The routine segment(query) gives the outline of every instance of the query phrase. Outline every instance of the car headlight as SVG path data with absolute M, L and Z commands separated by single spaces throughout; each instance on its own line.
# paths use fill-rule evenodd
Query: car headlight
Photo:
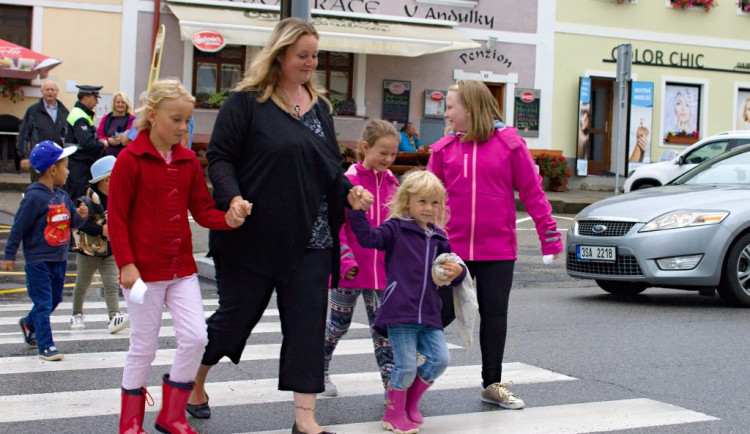
M 682 210 L 675 210 L 657 217 L 647 223 L 639 232 L 644 232 L 673 229 L 716 224 L 720 223 L 729 215 L 729 211 L 704 211 Z

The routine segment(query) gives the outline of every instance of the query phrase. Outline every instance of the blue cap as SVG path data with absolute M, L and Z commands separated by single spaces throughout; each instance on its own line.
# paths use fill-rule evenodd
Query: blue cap
M 29 158 L 31 166 L 40 174 L 42 174 L 59 160 L 67 157 L 74 153 L 78 148 L 75 146 L 71 146 L 64 148 L 61 147 L 53 141 L 48 140 L 39 143 L 32 149 Z
M 116 161 L 116 157 L 110 155 L 109 156 L 105 156 L 99 159 L 94 162 L 91 168 L 91 172 L 92 178 L 88 183 L 95 184 L 109 176 L 111 172 Z

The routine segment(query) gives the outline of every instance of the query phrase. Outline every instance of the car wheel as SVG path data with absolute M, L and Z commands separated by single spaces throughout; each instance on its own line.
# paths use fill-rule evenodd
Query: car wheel
M 720 285 L 717 289 L 719 295 L 724 302 L 733 306 L 746 307 L 750 307 L 750 234 L 746 234 L 734 243 L 727 255 L 725 261 Z
M 626 282 L 612 281 L 596 280 L 596 282 L 600 288 L 609 293 L 622 296 L 631 296 L 639 294 L 649 287 L 645 284 L 639 283 Z
M 632 189 L 634 190 L 638 190 L 642 189 L 653 188 L 657 186 L 655 183 L 648 182 L 637 185 L 637 188 Z

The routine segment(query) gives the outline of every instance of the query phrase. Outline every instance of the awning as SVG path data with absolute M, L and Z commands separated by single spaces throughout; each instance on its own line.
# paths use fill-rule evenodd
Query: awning
M 319 50 L 330 51 L 412 57 L 435 53 L 479 48 L 480 44 L 464 36 L 450 27 L 445 26 L 423 25 L 324 17 L 313 17 L 311 21 L 320 35 Z M 227 44 L 255 46 L 266 46 L 274 27 L 279 20 L 279 13 L 263 11 L 179 5 L 170 3 L 169 7 L 179 20 L 181 35 L 183 40 L 192 40 L 193 33 L 208 30 L 221 34 Z
M 38 76 L 45 78 L 49 70 L 61 63 L 62 61 L 42 54 L 4 40 L 0 39 L 0 77 L 34 80 Z

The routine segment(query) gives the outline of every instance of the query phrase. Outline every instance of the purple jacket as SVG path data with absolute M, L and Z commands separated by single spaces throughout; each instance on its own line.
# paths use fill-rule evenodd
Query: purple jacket
M 535 223 L 543 254 L 556 254 L 563 250 L 561 238 L 551 214 L 551 207 L 541 186 L 541 178 L 536 172 L 533 160 L 523 140 L 516 132 L 516 127 L 497 128 L 490 139 L 485 143 L 462 142 L 455 135 L 449 135 L 432 145 L 430 158 L 427 168 L 443 181 L 448 194 L 447 204 L 451 212 L 451 219 L 445 227 L 455 251 L 464 261 L 517 260 L 516 213 L 514 190 L 518 190 L 520 200 Z
M 386 272 L 388 284 L 373 328 L 383 336 L 387 336 L 387 326 L 393 324 L 421 324 L 442 330 L 441 311 L 442 304 L 437 287 L 431 276 L 431 268 L 435 258 L 440 254 L 452 252 L 444 231 L 436 227 L 431 236 L 414 221 L 399 219 L 392 219 L 373 229 L 363 211 L 347 210 L 347 216 L 361 246 L 385 251 Z M 451 283 L 450 287 L 461 283 L 466 275 L 465 266 L 463 272 Z
M 341 248 L 341 277 L 339 281 L 339 287 L 349 288 L 382 290 L 386 289 L 385 254 L 374 249 L 364 248 L 358 243 L 350 225 L 347 219 L 342 227 L 339 235 Z M 377 226 L 385 221 L 389 212 L 388 201 L 397 188 L 399 184 L 395 176 L 389 171 L 379 173 L 371 169 L 366 169 L 360 161 L 350 167 L 345 174 L 354 186 L 361 185 L 373 194 L 375 201 L 366 214 L 368 219 L 372 225 Z M 354 279 L 348 281 L 344 276 L 354 267 L 358 267 L 358 272 Z

